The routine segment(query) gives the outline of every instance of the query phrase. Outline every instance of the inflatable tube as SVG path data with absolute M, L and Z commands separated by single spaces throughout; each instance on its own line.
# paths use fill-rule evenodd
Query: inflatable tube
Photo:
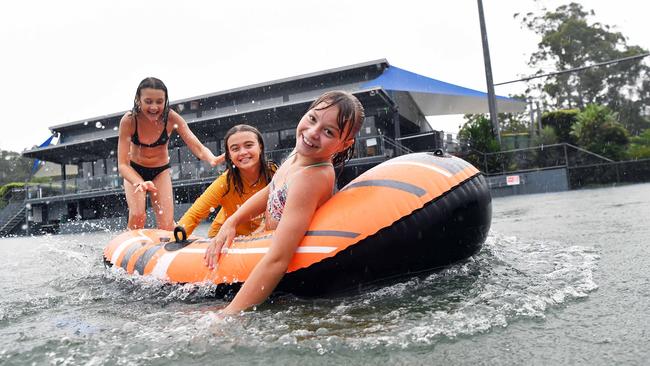
M 459 158 L 428 153 L 415 153 L 391 159 L 372 168 L 349 183 L 318 209 L 277 290 L 304 296 L 317 296 L 360 289 L 379 281 L 435 270 L 465 259 L 478 252 L 488 233 L 491 221 L 491 199 L 486 180 L 476 168 Z M 150 276 L 174 283 L 192 283 L 211 282 L 217 285 L 218 291 L 236 291 L 271 245 L 273 232 L 264 232 L 257 235 L 237 238 L 221 257 L 216 269 L 210 270 L 204 265 L 203 256 L 209 240 L 191 237 L 187 240 L 173 241 L 171 232 L 151 229 L 124 232 L 109 242 L 104 251 L 105 263 L 123 268 L 128 273 Z

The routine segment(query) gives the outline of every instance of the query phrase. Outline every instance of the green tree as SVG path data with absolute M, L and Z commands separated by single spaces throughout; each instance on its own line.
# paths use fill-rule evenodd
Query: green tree
M 534 137 L 533 140 L 532 146 L 536 146 L 551 145 L 558 143 L 558 138 L 554 128 L 550 126 L 544 126 L 542 130 L 540 131 L 539 135 Z
M 577 109 L 572 109 L 568 110 L 557 110 L 543 113 L 542 118 L 542 125 L 544 128 L 549 127 L 555 132 L 556 140 L 559 142 L 564 142 L 572 144 L 576 143 L 575 137 L 571 133 L 572 125 L 576 122 L 576 117 L 579 112 Z
M 484 114 L 475 114 L 471 115 L 465 115 L 466 121 L 458 133 L 458 137 L 464 148 L 476 150 L 483 152 L 496 152 L 500 150 L 499 145 L 493 134 L 491 122 Z
M 630 138 L 630 144 L 628 148 L 628 154 L 630 158 L 635 159 L 646 159 L 650 158 L 650 129 L 647 129 L 637 136 Z
M 505 114 L 499 114 L 499 119 L 501 133 L 504 134 L 524 133 L 529 132 L 529 122 L 522 119 L 520 114 L 504 113 Z
M 621 160 L 626 157 L 626 148 L 629 142 L 628 134 L 624 127 L 616 121 L 616 115 L 610 109 L 605 106 L 595 105 L 588 105 L 584 110 L 577 114 L 575 123 L 573 124 L 571 133 L 576 139 L 580 146 L 590 151 L 614 160 Z
M 22 157 L 19 153 L 8 151 L 0 150 L 0 186 L 4 185 L 11 182 L 25 182 L 30 176 L 31 169 L 33 164 L 33 160 Z
M 500 148 L 499 144 L 494 136 L 490 119 L 482 114 L 476 114 L 472 115 L 465 115 L 466 121 L 458 134 L 458 138 L 460 142 L 460 156 L 480 169 L 487 173 L 492 172 L 499 167 L 499 162 L 493 161 L 495 159 L 486 159 L 485 153 L 499 152 Z
M 532 54 L 529 65 L 538 69 L 539 74 L 547 72 L 549 65 L 553 65 L 555 70 L 565 70 L 605 61 L 642 54 L 648 51 L 636 45 L 628 45 L 625 36 L 608 25 L 590 21 L 589 17 L 594 16 L 593 10 L 586 11 L 580 4 L 572 3 L 558 7 L 553 11 L 543 10 L 542 14 L 529 13 L 523 16 L 515 14 L 516 18 L 521 17 L 522 25 L 541 36 L 537 51 Z M 640 133 L 648 121 L 643 116 L 643 106 L 650 102 L 650 69 L 640 59 L 612 64 L 606 66 L 589 68 L 578 72 L 566 73 L 548 77 L 544 83 L 533 86 L 549 97 L 548 102 L 557 109 L 574 108 L 582 109 L 589 104 L 603 104 L 618 112 L 623 112 L 621 122 L 634 134 Z

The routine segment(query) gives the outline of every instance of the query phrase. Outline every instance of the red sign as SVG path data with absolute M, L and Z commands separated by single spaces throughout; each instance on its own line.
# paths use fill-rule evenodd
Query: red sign
M 514 176 L 507 176 L 506 178 L 506 182 L 508 186 L 515 185 L 519 185 L 520 183 L 520 176 L 516 175 L 512 175 Z

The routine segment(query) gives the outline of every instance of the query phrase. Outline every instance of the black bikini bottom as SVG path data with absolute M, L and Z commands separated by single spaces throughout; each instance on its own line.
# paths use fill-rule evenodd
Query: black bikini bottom
M 165 170 L 170 168 L 169 163 L 159 167 L 148 167 L 142 166 L 130 160 L 130 164 L 135 171 L 141 176 L 144 181 L 152 181 L 158 175 Z

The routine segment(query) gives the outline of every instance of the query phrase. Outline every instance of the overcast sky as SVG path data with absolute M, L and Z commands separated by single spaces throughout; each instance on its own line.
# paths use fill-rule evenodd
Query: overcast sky
M 128 0 L 86 1 L 19 0 L 2 2 L 0 6 L 0 95 L 3 115 L 0 149 L 18 151 L 39 144 L 50 135 L 48 127 L 130 109 L 137 83 L 146 76 L 156 76 L 166 83 L 172 100 L 383 58 L 393 65 L 430 77 L 482 91 L 486 89 L 476 0 L 436 1 L 387 1 L 383 0 L 327 1 L 208 1 Z M 533 73 L 526 65 L 539 40 L 537 36 L 522 28 L 512 14 L 539 10 L 543 6 L 552 9 L 569 1 L 483 0 L 495 83 L 511 80 Z M 650 49 L 650 34 L 647 23 L 649 5 L 644 1 L 622 0 L 583 0 L 583 6 L 596 12 L 596 20 L 614 26 L 629 38 L 629 42 Z M 434 128 L 455 133 L 462 117 L 430 118 Z M 521 93 L 526 86 L 520 83 L 496 88 L 497 94 Z

